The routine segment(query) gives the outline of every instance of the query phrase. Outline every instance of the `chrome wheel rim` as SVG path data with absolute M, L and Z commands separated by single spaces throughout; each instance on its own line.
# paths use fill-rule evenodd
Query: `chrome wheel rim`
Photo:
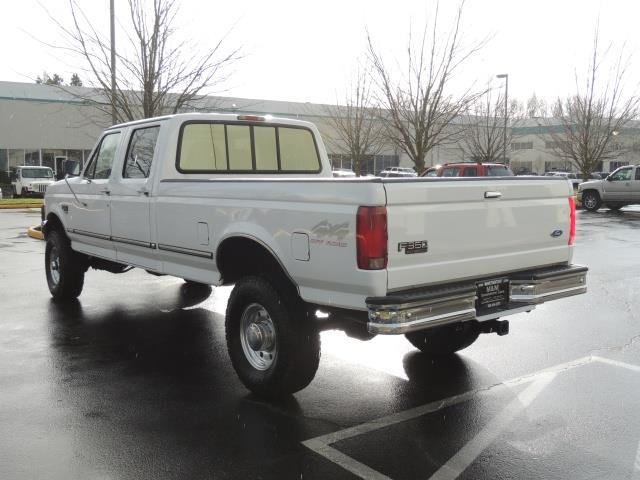
M 595 196 L 592 194 L 588 194 L 584 200 L 584 203 L 585 207 L 590 208 L 595 208 L 596 202 L 597 204 Z
M 277 355 L 278 347 L 275 326 L 267 310 L 261 305 L 256 303 L 252 303 L 245 308 L 242 314 L 240 322 L 240 338 L 243 351 L 247 360 L 252 367 L 258 370 L 263 371 L 271 367 Z
M 53 247 L 50 252 L 49 259 L 49 265 L 50 277 L 53 284 L 56 285 L 59 283 L 60 277 L 60 261 L 58 251 L 56 247 Z

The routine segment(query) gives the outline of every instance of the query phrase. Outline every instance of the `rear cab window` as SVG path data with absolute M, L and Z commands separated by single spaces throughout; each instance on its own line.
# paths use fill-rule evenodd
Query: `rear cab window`
M 308 128 L 288 125 L 262 125 L 228 122 L 211 122 L 189 121 L 181 126 L 176 167 L 179 172 L 185 173 L 317 173 L 321 170 L 320 157 L 313 133 Z

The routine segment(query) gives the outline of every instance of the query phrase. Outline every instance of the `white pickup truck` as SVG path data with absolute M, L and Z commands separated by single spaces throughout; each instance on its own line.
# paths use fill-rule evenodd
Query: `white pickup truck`
M 571 264 L 575 231 L 575 206 L 570 185 L 563 178 L 529 177 L 455 178 L 333 178 L 329 160 L 315 125 L 296 120 L 248 115 L 212 114 L 181 114 L 113 126 L 103 133 L 81 175 L 55 183 L 47 191 L 43 209 L 46 277 L 52 296 L 61 301 L 79 297 L 88 267 L 119 273 L 133 266 L 157 275 L 171 275 L 193 282 L 215 285 L 235 284 L 226 309 L 226 336 L 231 361 L 244 385 L 260 395 L 283 395 L 302 389 L 313 379 L 320 359 L 320 328 L 341 328 L 354 337 L 366 339 L 378 334 L 404 334 L 413 345 L 429 355 L 447 355 L 471 345 L 480 333 L 508 333 L 508 323 L 498 318 L 531 310 L 543 302 L 586 292 L 586 267 Z

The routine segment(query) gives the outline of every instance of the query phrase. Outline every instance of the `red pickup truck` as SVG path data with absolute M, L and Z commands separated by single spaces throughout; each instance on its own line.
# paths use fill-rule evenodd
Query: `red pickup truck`
M 514 176 L 513 172 L 504 164 L 496 163 L 459 162 L 461 163 L 450 163 L 442 166 L 429 168 L 421 176 L 455 177 L 475 177 L 494 176 L 499 177 Z

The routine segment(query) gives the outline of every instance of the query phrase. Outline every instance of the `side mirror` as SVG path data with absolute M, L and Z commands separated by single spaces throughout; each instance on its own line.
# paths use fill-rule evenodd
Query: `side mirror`
M 612 177 L 611 176 L 607 176 L 606 178 L 606 182 L 607 181 L 611 182 L 612 181 Z

